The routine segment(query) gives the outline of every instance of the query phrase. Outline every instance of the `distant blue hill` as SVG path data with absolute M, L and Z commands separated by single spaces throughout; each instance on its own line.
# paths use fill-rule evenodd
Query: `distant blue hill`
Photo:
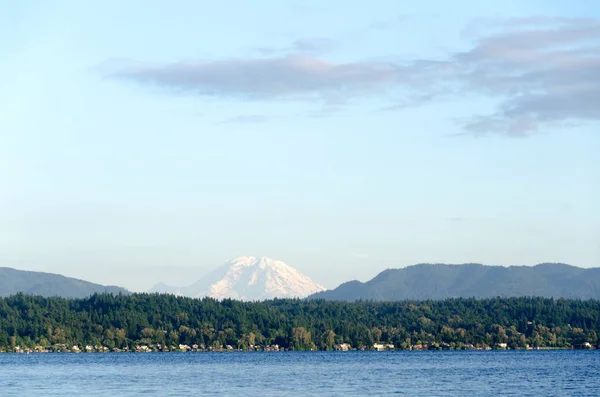
M 39 272 L 17 270 L 12 268 L 4 267 L 0 267 L 0 297 L 12 295 L 20 292 L 32 295 L 38 295 L 46 297 L 55 296 L 70 298 L 81 298 L 97 293 L 130 294 L 126 289 L 114 286 L 105 286 L 85 281 L 56 274 Z
M 400 269 L 387 269 L 368 282 L 352 281 L 342 284 L 336 288 L 311 295 L 308 299 L 319 299 L 344 301 L 367 300 L 386 301 L 409 300 L 442 299 L 457 297 L 472 297 L 479 298 L 528 296 L 582 299 L 600 299 L 600 268 L 592 268 L 586 269 L 558 263 L 545 263 L 534 266 L 516 266 L 506 267 L 475 264 L 450 265 L 446 264 L 420 264 Z

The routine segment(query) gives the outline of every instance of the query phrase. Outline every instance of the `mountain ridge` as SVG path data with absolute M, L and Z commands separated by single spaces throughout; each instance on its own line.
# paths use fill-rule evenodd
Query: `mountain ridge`
M 0 298 L 19 293 L 24 293 L 30 295 L 39 295 L 45 297 L 57 296 L 67 298 L 83 298 L 98 293 L 129 294 L 130 292 L 124 288 L 115 286 L 106 286 L 71 277 L 64 276 L 59 274 L 33 271 L 20 270 L 8 267 L 0 267 Z
M 355 280 L 343 283 L 336 288 L 311 295 L 307 299 L 319 299 L 348 301 L 363 300 L 389 301 L 458 298 L 480 298 L 526 296 L 581 299 L 600 299 L 600 268 L 581 268 L 561 263 L 543 263 L 533 266 L 489 266 L 475 263 L 459 264 L 433 264 L 421 263 L 398 269 L 386 269 L 370 280 L 363 282 Z

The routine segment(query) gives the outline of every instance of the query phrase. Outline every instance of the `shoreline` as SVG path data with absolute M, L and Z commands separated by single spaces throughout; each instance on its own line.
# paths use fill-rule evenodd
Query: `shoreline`
M 591 351 L 600 350 L 600 347 L 587 348 L 585 349 L 569 347 L 541 347 L 538 349 L 391 349 L 382 351 L 376 350 L 359 349 L 343 350 L 294 350 L 290 349 L 270 350 L 243 350 L 239 349 L 227 350 L 170 350 L 166 351 L 158 350 L 137 351 L 133 350 L 109 351 L 52 351 L 48 350 L 38 351 L 33 350 L 9 351 L 0 351 L 0 354 L 16 354 L 20 355 L 39 354 L 137 354 L 160 353 L 164 354 L 169 353 L 195 353 L 199 354 L 206 353 L 301 353 L 385 353 L 412 352 L 517 352 L 560 351 Z

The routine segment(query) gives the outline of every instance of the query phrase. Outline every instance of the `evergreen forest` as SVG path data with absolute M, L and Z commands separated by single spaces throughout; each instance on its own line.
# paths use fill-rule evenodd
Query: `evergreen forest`
M 465 298 L 438 300 L 383 302 L 366 301 L 350 302 L 315 300 L 280 299 L 258 302 L 246 302 L 227 299 L 220 301 L 211 298 L 195 299 L 163 294 L 135 294 L 127 295 L 97 294 L 81 299 L 73 299 L 18 294 L 0 299 L 0 351 L 93 351 L 254 350 L 338 350 L 355 349 L 372 350 L 382 345 L 387 349 L 482 349 L 593 348 L 597 346 L 600 329 L 600 301 L 526 297 L 516 298 L 471 299 Z

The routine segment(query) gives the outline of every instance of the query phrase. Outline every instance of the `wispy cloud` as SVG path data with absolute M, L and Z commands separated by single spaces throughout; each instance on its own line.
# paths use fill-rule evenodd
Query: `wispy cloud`
M 266 123 L 269 119 L 263 115 L 252 114 L 250 115 L 240 115 L 223 120 L 217 123 L 219 124 L 257 124 Z
M 334 40 L 324 37 L 310 37 L 297 40 L 287 47 L 258 47 L 258 52 L 264 55 L 301 54 L 312 54 L 314 55 L 327 53 L 334 48 L 335 44 Z
M 464 222 L 468 220 L 468 218 L 464 217 L 456 216 L 454 217 L 450 217 L 446 218 L 447 221 L 452 222 Z
M 431 94 L 416 94 L 405 98 L 390 105 L 387 105 L 380 108 L 381 111 L 397 111 L 415 107 L 420 106 L 437 98 L 437 97 Z
M 165 65 L 141 65 L 137 63 L 122 65 L 114 72 L 115 76 L 147 84 L 154 84 L 172 90 L 196 93 L 200 95 L 257 99 L 278 99 L 282 98 L 305 99 L 319 98 L 328 101 L 382 91 L 391 84 L 396 85 L 403 72 L 398 65 L 373 62 L 335 63 L 319 59 L 310 55 L 295 54 L 278 57 L 258 58 L 244 58 L 227 60 L 200 62 L 182 62 Z
M 373 22 L 368 25 L 368 30 L 382 31 L 386 31 L 394 28 L 406 21 L 410 17 L 407 15 L 399 15 L 399 16 L 378 20 Z
M 173 90 L 207 96 L 269 100 L 283 99 L 318 100 L 327 105 L 335 104 L 338 108 L 349 99 L 372 96 L 381 99 L 384 110 L 400 110 L 438 99 L 475 94 L 497 98 L 498 106 L 492 114 L 476 115 L 464 123 L 465 132 L 476 134 L 496 133 L 517 136 L 527 135 L 544 127 L 573 121 L 600 120 L 600 21 L 592 19 L 534 18 L 491 20 L 468 27 L 467 36 L 474 37 L 471 50 L 447 54 L 445 59 L 435 61 L 415 59 L 401 63 L 368 61 L 336 62 L 326 60 L 317 55 L 328 50 L 333 44 L 329 39 L 315 38 L 296 41 L 288 48 L 271 52 L 270 56 L 175 63 L 159 65 L 136 63 L 122 64 L 111 72 L 114 76 Z
M 600 120 L 600 36 L 600 21 L 588 19 L 557 19 L 527 18 L 499 22 L 492 26 L 501 30 L 478 39 L 474 48 L 467 52 L 454 54 L 451 62 L 462 70 L 457 77 L 466 89 L 501 98 L 498 110 L 490 115 L 477 116 L 465 126 L 467 130 L 477 133 L 497 132 L 518 135 L 534 132 L 543 125 L 572 119 L 585 120 Z

